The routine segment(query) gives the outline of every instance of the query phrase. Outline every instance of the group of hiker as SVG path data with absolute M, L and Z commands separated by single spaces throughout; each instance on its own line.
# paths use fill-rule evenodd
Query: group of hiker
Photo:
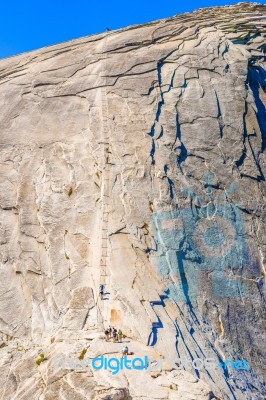
M 109 341 L 111 339 L 113 339 L 113 342 L 121 342 L 124 336 L 120 328 L 117 332 L 117 330 L 116 328 L 109 326 L 105 331 L 106 340 Z
M 105 330 L 105 332 L 106 340 L 109 341 L 109 339 L 113 339 L 113 342 L 117 342 L 121 343 L 122 339 L 125 337 L 120 328 L 117 332 L 117 329 L 113 327 L 109 326 L 109 328 Z M 127 346 L 125 346 L 122 350 L 122 358 L 125 356 L 131 355 L 134 353 L 129 353 L 129 350 Z
M 109 324 L 109 327 L 104 331 L 107 342 L 108 341 L 113 339 L 113 342 L 117 342 L 121 343 L 123 338 L 125 337 L 125 336 L 121 330 L 122 329 L 117 330 L 115 327 L 111 327 Z M 99 286 L 99 295 L 101 299 L 102 301 L 104 297 L 104 293 L 105 285 L 101 284 Z M 122 357 L 127 356 L 132 354 L 134 353 L 129 353 L 128 347 L 126 345 L 122 350 Z

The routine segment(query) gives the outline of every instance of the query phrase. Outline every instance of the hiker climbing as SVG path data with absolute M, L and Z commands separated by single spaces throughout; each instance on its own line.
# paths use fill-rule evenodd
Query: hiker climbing
M 104 292 L 105 285 L 101 284 L 99 286 L 99 295 L 101 299 L 102 300 L 103 300 Z

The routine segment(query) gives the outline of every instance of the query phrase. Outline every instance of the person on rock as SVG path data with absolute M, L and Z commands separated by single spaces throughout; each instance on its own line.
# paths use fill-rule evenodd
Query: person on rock
M 118 341 L 121 342 L 122 342 L 123 334 L 120 328 L 118 331 Z
M 113 342 L 117 342 L 118 340 L 117 330 L 114 328 L 113 329 Z
M 109 341 L 110 336 L 110 332 L 109 329 L 106 329 L 104 333 L 105 333 L 106 340 Z
M 118 336 L 116 332 L 114 333 L 113 334 L 113 342 L 118 342 Z
M 100 284 L 99 287 L 99 295 L 101 299 L 102 300 L 103 300 L 104 292 L 104 288 L 106 287 L 102 284 Z
M 107 340 L 108 342 L 110 338 L 111 339 L 113 335 L 112 334 L 113 329 L 112 328 L 109 324 L 109 327 L 104 331 L 106 332 L 104 332 Z
M 122 350 L 122 359 L 124 356 L 128 356 L 129 355 L 128 348 L 126 345 Z
M 109 324 L 108 332 L 109 330 L 109 339 L 113 338 L 112 337 L 112 328 Z

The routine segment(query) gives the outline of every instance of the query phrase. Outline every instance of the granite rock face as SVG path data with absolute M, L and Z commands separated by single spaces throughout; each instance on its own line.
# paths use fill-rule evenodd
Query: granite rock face
M 242 3 L 235 6 L 206 9 L 147 24 L 75 40 L 0 61 L 0 383 L 0 399 L 5 400 L 100 399 L 119 400 L 166 399 L 193 400 L 227 399 L 260 400 L 265 399 L 265 292 L 266 220 L 265 204 L 266 140 L 266 6 L 255 3 Z M 124 370 L 115 375 L 106 370 L 75 370 L 54 360 L 85 355 L 90 360 L 102 355 L 119 357 L 126 342 L 136 357 L 157 357 L 164 361 L 162 371 L 156 364 L 152 371 Z M 105 342 L 103 331 L 109 324 L 121 328 L 126 337 L 123 343 Z M 229 360 L 248 360 L 251 370 L 222 368 L 223 362 Z M 215 368 L 193 369 L 192 360 L 214 358 Z M 99 284 L 105 284 L 104 300 L 99 300 L 98 291 Z M 45 359 L 36 365 L 41 353 Z

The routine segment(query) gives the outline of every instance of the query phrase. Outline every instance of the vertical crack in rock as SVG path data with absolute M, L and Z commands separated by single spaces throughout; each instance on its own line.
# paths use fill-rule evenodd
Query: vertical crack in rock
M 177 108 L 177 103 L 176 105 L 176 138 L 175 142 L 176 144 L 176 140 L 179 139 L 180 145 L 180 155 L 177 156 L 177 162 L 179 165 L 182 172 L 182 168 L 181 166 L 183 162 L 185 162 L 188 156 L 188 152 L 183 142 L 182 143 L 181 126 L 179 123 L 179 118 Z
M 161 71 L 163 64 L 163 60 L 160 60 L 157 64 L 157 80 L 159 88 L 160 94 L 160 99 L 159 99 L 156 113 L 154 122 L 149 133 L 152 139 L 152 146 L 150 154 L 151 158 L 151 164 L 153 165 L 155 164 L 155 160 L 156 144 L 154 139 L 155 131 L 156 126 L 159 121 L 163 105 L 164 105 L 164 97 L 162 89 L 162 80 Z M 163 127 L 161 127 L 161 131 L 159 136 L 158 138 L 162 137 L 163 135 Z
M 217 116 L 219 125 L 220 133 L 220 137 L 222 140 L 223 136 L 223 131 L 224 127 L 222 117 L 221 109 L 219 100 L 218 95 L 216 91 L 217 90 L 214 90 L 217 103 L 218 114 Z

